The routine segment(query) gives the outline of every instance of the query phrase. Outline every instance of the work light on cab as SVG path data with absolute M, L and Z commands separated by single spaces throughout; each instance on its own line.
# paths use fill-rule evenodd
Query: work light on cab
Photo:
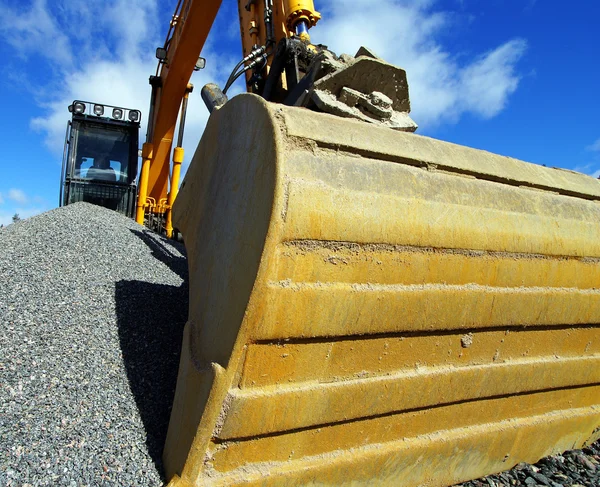
M 73 106 L 73 112 L 76 114 L 82 114 L 85 112 L 86 108 L 85 104 L 80 102 L 76 102 Z

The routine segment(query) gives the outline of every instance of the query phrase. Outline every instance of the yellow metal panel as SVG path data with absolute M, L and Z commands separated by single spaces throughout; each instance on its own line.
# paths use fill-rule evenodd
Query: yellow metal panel
M 297 462 L 272 462 L 257 464 L 253 468 L 245 466 L 220 478 L 210 469 L 211 465 L 207 463 L 207 472 L 211 475 L 205 485 L 223 486 L 236 485 L 269 487 L 274 486 L 330 486 L 339 485 L 366 486 L 376 485 L 418 487 L 443 487 L 471 479 L 474 472 L 496 473 L 505 470 L 519 461 L 534 463 L 541 457 L 573 448 L 581 447 L 584 443 L 581 438 L 590 436 L 600 413 L 598 407 L 591 407 L 557 412 L 492 424 L 484 424 L 412 437 L 402 438 L 394 442 L 370 445 L 360 449 L 338 450 L 331 454 L 311 456 Z M 556 438 L 556 442 L 549 443 L 547 438 Z M 592 438 L 598 438 L 597 432 Z
M 399 411 L 519 393 L 600 383 L 600 354 L 583 358 L 567 358 L 543 357 L 513 360 L 504 364 L 480 365 L 459 368 L 417 367 L 413 370 L 365 379 L 358 379 L 325 383 L 307 383 L 295 386 L 266 389 L 231 390 L 226 411 L 227 416 L 223 425 L 217 432 L 221 439 L 244 438 L 341 422 L 363 417 L 371 417 Z
M 305 337 L 334 336 L 449 330 L 481 328 L 530 326 L 600 323 L 600 290 L 584 290 L 565 288 L 500 288 L 473 284 L 463 285 L 397 285 L 326 283 L 293 283 L 282 281 L 267 286 L 263 293 L 268 304 L 256 317 L 259 322 L 252 335 L 253 340 L 270 340 Z
M 286 241 L 277 248 L 277 273 L 273 280 L 282 281 L 289 279 L 294 282 L 327 282 L 334 275 L 337 282 L 356 283 L 376 282 L 382 284 L 413 284 L 442 283 L 458 285 L 471 283 L 507 287 L 573 287 L 584 289 L 597 287 L 600 280 L 600 259 L 561 258 L 551 259 L 544 255 L 531 254 L 417 247 L 306 240 Z
M 164 457 L 168 475 L 181 474 L 172 486 L 229 485 L 343 485 L 443 486 L 503 470 L 521 461 L 531 462 L 553 452 L 583 445 L 600 435 L 600 181 L 571 172 L 554 170 L 455 145 L 294 108 L 271 105 L 251 95 L 241 95 L 213 113 L 174 206 L 174 220 L 186 240 L 190 271 L 190 307 L 176 395 Z
M 292 181 L 288 185 L 288 206 L 284 239 L 288 240 L 309 239 L 313 240 L 424 246 L 439 248 L 483 250 L 563 256 L 600 257 L 600 228 L 596 219 L 590 221 L 561 217 L 555 214 L 532 214 L 526 211 L 502 210 L 487 207 L 480 203 L 480 198 L 472 197 L 466 203 L 458 204 L 447 201 L 439 201 L 439 194 L 454 192 L 457 188 L 447 187 L 437 187 L 437 198 L 404 198 L 372 191 L 355 191 L 328 186 L 319 181 L 311 184 Z M 539 198 L 538 193 L 523 191 L 523 199 Z M 592 209 L 597 217 L 597 206 L 592 203 L 583 203 Z M 357 214 L 365 219 L 363 224 L 356 225 Z M 553 205 L 560 209 L 560 201 L 566 197 L 556 196 L 557 204 Z M 445 175 L 445 179 L 449 180 L 453 177 Z M 551 201 L 553 197 L 542 195 Z M 374 226 L 368 222 L 378 222 Z
M 390 161 L 413 166 L 425 168 L 430 171 L 446 171 L 452 174 L 474 177 L 485 180 L 501 182 L 517 187 L 521 186 L 545 189 L 552 192 L 577 196 L 590 200 L 600 201 L 600 183 L 592 178 L 576 172 L 562 169 L 548 168 L 479 150 L 474 149 L 421 136 L 388 130 L 383 130 L 379 127 L 326 114 L 315 117 L 311 111 L 285 111 L 281 112 L 285 118 L 285 129 L 293 147 L 296 139 L 300 140 L 305 147 L 320 147 L 361 157 L 367 156 L 380 161 Z
M 490 424 L 512 418 L 523 418 L 571 408 L 588 408 L 597 404 L 600 393 L 600 386 L 572 389 L 571 394 L 566 395 L 560 390 L 455 404 L 378 417 L 357 422 L 346 422 L 324 428 L 303 430 L 285 435 L 268 436 L 241 441 L 229 441 L 217 444 L 210 454 L 212 467 L 224 472 L 234 469 L 246 464 L 274 461 L 279 462 L 292 461 L 329 452 L 362 447 L 371 443 L 371 438 L 378 438 L 379 442 L 386 443 L 400 439 L 435 433 L 439 429 L 439 425 L 445 425 L 445 430 L 464 428 L 477 424 Z
M 575 357 L 592 354 L 600 354 L 600 336 L 595 328 L 563 328 L 556 329 L 526 330 L 478 331 L 474 333 L 453 333 L 438 335 L 425 334 L 366 339 L 362 338 L 332 341 L 304 342 L 280 342 L 249 345 L 240 384 L 241 388 L 260 387 L 310 381 L 328 382 L 384 375 L 399 370 L 438 366 L 462 366 L 501 363 L 530 356 Z

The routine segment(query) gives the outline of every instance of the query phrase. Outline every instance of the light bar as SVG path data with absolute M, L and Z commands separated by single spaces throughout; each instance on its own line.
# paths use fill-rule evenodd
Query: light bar
M 141 123 L 141 119 L 142 113 L 138 110 L 125 108 L 84 101 L 75 100 L 68 108 L 70 112 L 76 115 L 95 117 L 101 117 L 105 119 L 110 119 L 127 123 Z

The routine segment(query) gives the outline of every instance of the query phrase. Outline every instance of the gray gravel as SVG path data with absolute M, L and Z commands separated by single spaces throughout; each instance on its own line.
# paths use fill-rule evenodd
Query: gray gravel
M 454 487 L 501 487 L 505 486 L 528 487 L 600 487 L 600 441 L 599 441 L 581 450 L 575 450 L 544 458 L 534 465 L 530 465 L 523 463 L 516 465 L 513 469 L 494 475 L 460 484 Z
M 176 381 L 181 337 L 187 314 L 187 266 L 183 246 L 162 238 L 114 212 L 79 202 L 0 229 L 0 437 L 0 486 L 162 486 L 161 455 Z M 535 466 L 522 464 L 505 473 L 465 483 L 463 487 L 530 486 L 600 486 L 600 442 L 585 449 L 544 459 Z
M 179 349 L 187 312 L 187 266 L 182 246 L 163 239 L 117 213 L 84 203 L 76 203 L 0 229 L 0 403 L 0 486 L 162 485 L 160 457 L 176 381 Z

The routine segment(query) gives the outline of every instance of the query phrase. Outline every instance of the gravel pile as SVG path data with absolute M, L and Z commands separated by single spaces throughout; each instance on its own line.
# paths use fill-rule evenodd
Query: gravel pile
M 187 313 L 187 267 L 183 246 L 163 239 L 115 212 L 84 203 L 76 203 L 0 229 L 0 411 L 0 486 L 115 486 L 162 486 L 161 455 L 177 376 L 178 354 Z
M 161 455 L 176 381 L 181 337 L 187 314 L 187 266 L 183 246 L 163 239 L 115 212 L 79 202 L 12 225 L 0 231 L 0 431 L 0 486 L 162 486 Z M 520 464 L 511 471 L 462 484 L 466 487 L 527 486 L 600 486 L 600 442 L 587 448 L 545 459 L 534 466 Z

